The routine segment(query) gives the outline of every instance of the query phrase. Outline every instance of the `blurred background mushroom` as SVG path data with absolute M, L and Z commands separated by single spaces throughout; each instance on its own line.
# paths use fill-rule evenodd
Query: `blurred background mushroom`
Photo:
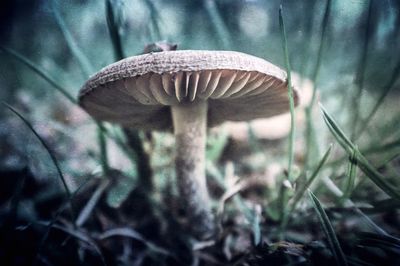
M 244 142 L 248 142 L 250 131 L 257 139 L 264 140 L 278 140 L 287 136 L 290 131 L 290 114 L 286 113 L 269 118 L 256 119 L 248 122 L 225 122 L 219 127 L 213 128 L 213 130 L 226 130 L 229 136 L 233 141 Z M 313 89 L 313 85 L 312 81 L 306 78 L 301 78 L 298 73 L 292 73 L 292 83 L 301 97 L 298 108 L 296 110 L 296 125 L 301 128 L 305 122 L 304 108 L 310 104 Z

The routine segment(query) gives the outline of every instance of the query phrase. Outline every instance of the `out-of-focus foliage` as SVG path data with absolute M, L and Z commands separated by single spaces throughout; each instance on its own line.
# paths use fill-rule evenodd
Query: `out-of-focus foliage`
M 400 2 L 396 0 L 267 1 L 255 0 L 139 0 L 71 1 L 51 0 L 3 0 L 0 5 L 0 100 L 14 106 L 25 119 L 25 124 L 5 106 L 0 106 L 0 220 L 0 245 L 10 252 L 0 256 L 10 258 L 18 265 L 34 261 L 59 265 L 67 263 L 137 265 L 151 263 L 159 265 L 220 264 L 252 265 L 293 263 L 334 265 L 338 259 L 336 252 L 340 249 L 339 260 L 354 265 L 386 265 L 392 261 L 400 261 L 399 234 L 400 116 L 399 100 L 400 94 Z M 145 50 L 159 49 L 156 43 L 163 40 L 177 45 L 179 49 L 235 50 L 262 57 L 282 68 L 286 67 L 278 15 L 282 3 L 288 54 L 294 87 L 300 90 L 302 102 L 296 110 L 293 163 L 288 177 L 288 148 L 289 116 L 246 124 L 226 124 L 209 131 L 207 147 L 207 182 L 220 229 L 216 242 L 198 242 L 191 238 L 179 224 L 185 224 L 175 183 L 174 166 L 174 138 L 169 132 L 131 132 L 113 125 L 96 123 L 78 106 L 66 98 L 65 94 L 75 97 L 88 76 L 121 57 L 141 54 Z M 73 195 L 66 199 L 56 171 L 61 170 Z M 312 208 L 312 203 L 316 204 L 326 236 Z M 98 144 L 96 127 L 101 129 L 102 145 Z M 26 237 L 26 251 L 16 250 Z M 305 197 L 307 189 L 313 190 L 312 201 Z M 60 250 L 71 256 L 63 263 Z M 320 101 L 326 109 L 321 114 L 316 103 Z M 43 147 L 41 141 L 45 142 L 51 157 Z

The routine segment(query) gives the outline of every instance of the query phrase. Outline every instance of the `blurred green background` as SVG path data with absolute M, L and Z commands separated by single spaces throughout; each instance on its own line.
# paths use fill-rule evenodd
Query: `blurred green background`
M 281 29 L 279 23 L 279 8 L 282 3 L 287 36 L 288 53 L 295 87 L 300 93 L 303 103 L 296 109 L 294 151 L 288 149 L 290 117 L 261 125 L 261 133 L 254 124 L 225 125 L 209 131 L 207 150 L 207 175 L 214 211 L 227 204 L 224 230 L 229 231 L 230 223 L 241 228 L 246 233 L 226 233 L 226 238 L 242 247 L 253 248 L 251 240 L 243 244 L 242 235 L 253 237 L 255 245 L 260 243 L 260 235 L 277 242 L 283 229 L 288 225 L 287 239 L 304 243 L 320 237 L 312 226 L 313 217 L 309 213 L 311 202 L 303 200 L 306 190 L 310 187 L 332 212 L 337 211 L 334 219 L 338 234 L 344 237 L 353 235 L 352 228 L 399 234 L 400 140 L 400 1 L 396 0 L 284 0 L 168 0 L 86 0 L 2 0 L 0 6 L 0 100 L 13 106 L 27 119 L 48 145 L 60 164 L 69 188 L 74 192 L 89 176 L 101 177 L 97 184 L 103 184 L 105 175 L 113 180 L 106 191 L 109 209 L 97 206 L 102 214 L 124 213 L 124 201 L 132 190 L 142 185 L 155 187 L 149 197 L 138 192 L 134 207 L 145 213 L 117 222 L 108 217 L 117 225 L 135 223 L 132 227 L 173 252 L 176 239 L 163 238 L 167 232 L 183 233 L 160 225 L 175 215 L 174 210 L 179 200 L 174 184 L 174 139 L 171 133 L 134 132 L 139 142 L 127 150 L 129 140 L 120 128 L 105 123 L 106 145 L 101 145 L 103 135 L 96 130 L 96 125 L 83 111 L 60 92 L 60 88 L 75 101 L 81 87 L 89 76 L 120 58 L 140 54 L 148 44 L 164 41 L 178 45 L 178 49 L 233 50 L 255 55 L 286 69 Z M 39 201 L 56 192 L 62 194 L 56 168 L 49 155 L 31 131 L 4 105 L 0 105 L 0 170 L 28 167 L 39 181 L 46 180 L 59 190 L 46 190 L 47 194 L 33 200 Z M 52 217 L 40 216 L 28 199 L 25 205 L 27 221 Z M 96 217 L 89 212 L 87 230 L 103 232 Z M 283 135 L 263 138 L 260 134 L 284 127 Z M 288 159 L 294 156 L 293 169 L 287 173 Z M 233 201 L 223 198 L 231 193 L 239 195 Z M 317 102 L 322 102 L 327 111 L 322 115 Z M 151 181 L 147 184 L 141 175 L 144 171 Z M 149 222 L 159 221 L 154 227 L 147 228 Z M 243 255 L 243 250 L 231 248 L 238 254 Z M 122 170 L 119 175 L 109 169 Z M 89 189 L 88 198 L 96 193 Z M 346 213 L 356 210 L 351 217 Z M 150 161 L 142 160 L 140 153 Z
M 163 40 L 177 43 L 181 49 L 235 50 L 249 53 L 266 59 L 279 66 L 284 66 L 278 20 L 278 11 L 281 1 L 223 1 L 131 1 L 113 0 L 118 18 L 119 31 L 122 35 L 123 48 L 126 56 L 141 53 L 145 44 Z M 72 94 L 76 95 L 82 83 L 86 79 L 67 45 L 56 19 L 55 7 L 78 46 L 87 57 L 95 71 L 114 61 L 113 52 L 106 24 L 104 1 L 17 1 L 3 1 L 1 12 L 1 43 L 18 51 L 43 67 L 59 80 L 68 84 Z M 382 89 L 382 84 L 390 78 L 399 56 L 399 2 L 394 0 L 380 1 L 372 1 L 371 14 L 368 22 L 369 1 L 356 0 L 352 1 L 338 0 L 332 2 L 331 12 L 328 23 L 321 73 L 318 84 L 322 91 L 351 85 L 366 45 L 367 50 L 365 82 L 365 89 L 374 92 Z M 315 66 L 326 1 L 311 1 L 284 1 L 284 8 L 290 56 L 293 70 L 310 78 Z M 33 77 L 29 80 L 29 73 L 2 53 L 1 80 L 3 97 L 11 99 L 18 88 L 28 85 L 38 98 L 52 91 L 43 89 L 37 78 Z

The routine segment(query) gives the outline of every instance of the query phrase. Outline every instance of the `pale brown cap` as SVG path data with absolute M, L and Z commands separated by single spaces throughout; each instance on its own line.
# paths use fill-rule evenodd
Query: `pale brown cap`
M 81 106 L 96 119 L 103 120 L 142 129 L 167 129 L 172 127 L 170 106 L 199 101 L 208 101 L 208 126 L 212 127 L 225 121 L 243 121 L 274 116 L 289 111 L 289 104 L 286 77 L 286 73 L 281 69 L 262 59 L 242 53 L 229 51 L 203 51 L 182 50 L 153 53 L 130 57 L 110 65 L 104 68 L 88 80 L 80 91 L 79 100 Z M 296 106 L 298 102 L 297 93 L 294 89 L 294 98 Z

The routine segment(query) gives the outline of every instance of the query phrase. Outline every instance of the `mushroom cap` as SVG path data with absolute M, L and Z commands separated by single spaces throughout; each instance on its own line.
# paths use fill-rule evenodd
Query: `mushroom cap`
M 79 104 L 91 115 L 97 119 L 117 123 L 126 126 L 149 130 L 154 129 L 168 129 L 172 127 L 170 107 L 175 105 L 195 103 L 201 101 L 208 101 L 208 126 L 212 127 L 226 121 L 243 121 L 274 116 L 289 111 L 289 102 L 287 90 L 286 73 L 281 69 L 262 59 L 242 53 L 229 51 L 205 51 L 181 50 L 159 52 L 130 57 L 105 67 L 89 79 L 82 88 L 79 95 Z M 294 89 L 295 106 L 298 104 L 298 95 Z

